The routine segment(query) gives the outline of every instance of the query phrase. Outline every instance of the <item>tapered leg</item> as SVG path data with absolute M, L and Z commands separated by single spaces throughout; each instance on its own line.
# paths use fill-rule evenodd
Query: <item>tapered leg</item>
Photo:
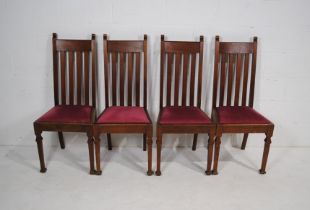
M 206 175 L 211 175 L 212 173 L 212 168 L 211 170 L 212 164 L 213 153 L 214 141 L 214 135 L 213 133 L 209 133 L 208 148 L 208 155 L 207 166 L 207 170 L 205 171 Z
M 150 176 L 153 174 L 152 167 L 152 133 L 151 133 L 147 135 L 147 146 L 148 152 L 147 150 L 148 156 L 148 168 L 147 175 Z
M 41 132 L 36 132 L 36 139 L 38 151 L 40 163 L 40 169 L 41 167 L 40 171 L 41 173 L 45 173 L 47 170 L 47 168 L 45 166 L 44 156 L 43 147 L 42 141 L 43 139 L 41 135 Z
M 262 160 L 261 169 L 259 170 L 260 174 L 265 174 L 266 172 L 266 166 L 269 152 L 271 141 L 271 135 L 266 135 L 265 142 L 265 144 L 263 154 Z
M 89 153 L 90 169 L 90 174 L 96 174 L 96 171 L 94 167 L 94 141 L 93 137 L 91 133 L 88 133 L 88 145 Z
M 95 134 L 94 136 L 95 148 L 96 164 L 96 173 L 97 175 L 101 175 L 102 173 L 100 163 L 101 165 L 100 160 L 100 141 L 99 134 Z
M 161 155 L 162 139 L 162 133 L 159 131 L 157 131 L 157 142 L 156 140 L 157 146 L 157 169 L 155 173 L 158 176 L 162 175 L 161 174 L 161 168 L 160 170 L 161 166 L 160 168 L 161 162 Z
M 192 149 L 194 152 L 196 150 L 197 142 L 197 140 L 198 134 L 196 133 L 195 132 L 193 140 Z
M 144 132 L 143 137 L 143 151 L 146 151 L 146 134 Z
M 64 139 L 63 134 L 62 132 L 58 132 L 60 147 L 61 145 L 61 149 L 65 149 L 65 143 Z
M 221 138 L 221 134 L 217 136 L 215 140 L 215 146 L 214 161 L 213 169 L 212 174 L 217 175 L 218 173 L 218 163 L 220 150 Z
M 243 139 L 242 143 L 241 150 L 245 150 L 245 149 L 247 142 L 248 137 L 248 133 L 245 133 Z
M 111 134 L 109 133 L 107 133 L 107 138 L 108 146 L 108 150 L 112 150 L 112 145 L 111 138 Z

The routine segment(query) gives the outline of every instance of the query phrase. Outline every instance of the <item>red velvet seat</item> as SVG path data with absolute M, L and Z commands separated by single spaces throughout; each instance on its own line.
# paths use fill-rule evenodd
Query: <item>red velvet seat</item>
M 243 106 L 225 106 L 221 107 L 216 108 L 218 116 L 218 122 L 222 124 L 270 124 L 271 122 L 259 113 L 252 108 L 251 107 Z
M 164 107 L 159 118 L 159 124 L 191 124 L 191 125 L 196 124 L 207 124 L 212 123 L 210 119 L 200 108 L 191 106 L 172 106 L 168 107 Z
M 38 119 L 36 122 L 46 122 L 65 123 L 90 123 L 91 121 L 92 106 L 70 105 L 58 105 L 52 108 Z
M 113 106 L 107 108 L 98 119 L 96 123 L 103 124 L 126 124 L 130 123 L 145 124 L 150 123 L 144 108 L 143 107 L 139 107 L 119 106 Z

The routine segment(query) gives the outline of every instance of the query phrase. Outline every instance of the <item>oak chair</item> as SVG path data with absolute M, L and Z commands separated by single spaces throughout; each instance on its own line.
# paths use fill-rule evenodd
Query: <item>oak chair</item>
M 219 42 L 219 36 L 216 36 L 215 45 L 214 81 L 213 86 L 212 118 L 217 125 L 217 130 L 215 144 L 215 148 L 213 174 L 218 174 L 218 163 L 221 140 L 222 133 L 244 133 L 241 149 L 244 150 L 246 146 L 248 135 L 250 133 L 265 133 L 266 137 L 261 167 L 259 171 L 262 175 L 266 173 L 266 165 L 274 127 L 273 123 L 253 109 L 256 68 L 257 46 L 257 37 L 254 38 L 253 42 Z
M 92 123 L 94 122 L 96 113 L 96 44 L 95 35 L 93 34 L 90 40 L 73 40 L 57 39 L 57 34 L 53 33 L 52 45 L 53 51 L 53 69 L 54 91 L 54 107 L 52 108 L 34 122 L 34 132 L 35 132 L 41 168 L 40 172 L 44 173 L 47 170 L 45 165 L 41 132 L 46 131 L 57 131 L 61 148 L 64 149 L 65 145 L 64 137 L 62 132 L 82 132 L 86 133 L 88 137 L 88 141 L 90 165 L 90 174 L 95 174 L 94 163 L 94 153 L 93 144 Z
M 103 35 L 104 53 L 104 66 L 105 88 L 105 109 L 98 118 L 93 128 L 95 141 L 97 175 L 101 175 L 100 158 L 100 139 L 99 137 L 101 133 L 107 133 L 108 145 L 109 150 L 112 150 L 111 133 L 143 133 L 143 150 L 146 150 L 146 144 L 147 142 L 148 166 L 147 175 L 152 175 L 152 123 L 147 110 L 147 54 L 147 35 L 144 35 L 144 40 L 135 41 L 129 40 L 108 40 L 107 35 Z
M 174 133 L 194 133 L 194 142 L 197 142 L 197 137 L 198 133 L 208 133 L 209 137 L 208 146 L 208 157 L 206 174 L 211 175 L 211 166 L 212 162 L 214 138 L 216 130 L 216 126 L 201 109 L 202 70 L 203 66 L 203 46 L 204 42 L 202 35 L 199 42 L 171 41 L 164 41 L 164 35 L 161 35 L 161 56 L 160 79 L 160 111 L 157 122 L 157 166 L 156 175 L 160 176 L 161 174 L 160 166 L 161 162 L 161 156 L 162 138 L 163 134 Z M 198 75 L 197 81 L 195 82 L 197 73 Z M 197 93 L 195 93 L 195 88 L 197 89 Z M 191 149 L 195 150 L 196 146 Z

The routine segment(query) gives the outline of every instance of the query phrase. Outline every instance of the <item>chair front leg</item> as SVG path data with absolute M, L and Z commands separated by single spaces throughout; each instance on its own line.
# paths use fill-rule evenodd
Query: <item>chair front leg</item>
M 221 133 L 217 133 L 217 135 L 215 141 L 215 146 L 214 161 L 213 169 L 212 173 L 213 175 L 217 175 L 218 173 L 218 163 L 220 150 L 221 138 L 222 133 L 221 135 Z
M 214 133 L 210 132 L 209 134 L 208 147 L 208 155 L 207 166 L 207 170 L 205 171 L 206 175 L 211 175 L 212 173 L 212 168 L 211 170 L 212 164 L 213 153 L 214 145 Z
M 157 169 L 155 173 L 158 176 L 162 175 L 161 174 L 161 155 L 162 139 L 162 134 L 160 130 L 158 128 L 157 130 L 157 142 L 156 140 L 157 146 Z
M 248 137 L 248 133 L 245 133 L 243 139 L 241 147 L 241 150 L 245 150 L 245 149 L 247 142 Z
M 194 152 L 196 150 L 197 142 L 198 134 L 196 133 L 195 132 L 193 140 L 192 149 Z
M 147 146 L 148 152 L 147 150 L 148 156 L 148 168 L 147 175 L 150 176 L 153 174 L 152 167 L 152 132 L 148 132 L 147 135 Z
M 43 142 L 42 144 L 43 137 L 41 135 L 42 131 L 35 131 L 37 145 L 39 157 L 40 163 L 40 171 L 41 173 L 45 173 L 47 170 L 47 168 L 45 166 L 44 156 L 43 147 Z
M 58 132 L 60 147 L 61 145 L 61 149 L 65 149 L 65 141 L 63 136 L 63 132 Z
M 272 132 L 268 132 L 270 133 L 266 133 L 265 143 L 264 148 L 262 160 L 261 169 L 259 170 L 260 174 L 266 174 L 266 166 L 269 153 L 270 147 L 271 142 Z
M 90 174 L 94 175 L 95 173 L 96 175 L 96 171 L 94 165 L 94 140 L 93 136 L 91 132 L 88 132 L 87 134 L 88 138 L 88 142 L 87 140 L 88 144 L 89 153 L 90 169 Z
M 96 164 L 96 175 L 100 175 L 102 174 L 100 162 L 100 139 L 99 135 L 101 134 L 95 132 L 94 136 L 95 148 Z

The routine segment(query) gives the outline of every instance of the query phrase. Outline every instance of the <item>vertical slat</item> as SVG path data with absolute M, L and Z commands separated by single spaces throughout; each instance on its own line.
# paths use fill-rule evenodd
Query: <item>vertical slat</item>
M 84 93 L 85 99 L 85 105 L 89 105 L 89 53 L 90 52 L 86 51 L 84 53 L 84 84 L 85 84 L 84 88 L 85 94 Z
M 116 93 L 117 87 L 116 82 L 117 84 L 116 73 L 116 65 L 117 63 L 116 58 L 117 54 L 114 52 L 110 54 L 112 54 L 112 63 L 111 61 L 112 69 L 112 105 L 115 106 L 116 104 Z
M 214 108 L 216 107 L 217 97 L 218 75 L 218 71 L 219 55 L 219 36 L 216 36 L 215 43 L 215 55 L 214 68 L 214 72 L 213 87 L 213 91 L 212 104 L 212 108 Z
M 144 76 L 143 81 L 144 82 L 143 87 L 143 92 L 144 90 L 143 95 L 144 93 L 143 97 L 144 103 L 143 105 L 146 110 L 147 106 L 147 76 L 148 72 L 147 74 L 148 69 L 147 71 L 148 60 L 147 55 L 148 57 L 147 40 L 147 36 L 145 33 L 144 37 L 143 48 L 143 54 L 144 58 L 143 63 L 144 67 L 143 68 L 144 72 Z
M 97 83 L 96 76 L 97 72 L 96 57 L 97 59 L 96 47 L 95 34 L 92 34 L 92 43 L 91 41 L 92 47 L 92 65 L 92 106 L 95 107 L 96 107 L 96 91 Z
M 125 73 L 124 64 L 124 53 L 120 53 L 120 106 L 124 106 L 124 71 Z
M 226 54 L 224 54 L 226 53 L 222 54 L 221 59 L 221 71 L 220 88 L 220 103 L 219 101 L 220 106 L 223 106 L 224 96 L 225 85 L 226 77 Z
M 74 70 L 73 72 L 74 62 L 73 64 L 74 60 L 73 61 L 74 57 L 74 54 L 71 50 L 69 53 L 69 104 L 72 105 L 74 104 Z
M 105 85 L 105 100 L 106 108 L 110 107 L 109 106 L 109 64 L 108 51 L 107 46 L 108 48 L 107 41 L 107 36 L 105 33 L 103 36 L 104 41 L 103 45 L 104 49 L 104 69 Z
M 231 104 L 232 87 L 233 73 L 234 73 L 233 70 L 234 58 L 234 54 L 229 54 L 229 61 L 228 76 L 228 80 L 227 97 L 227 105 L 230 106 Z
M 189 55 L 188 53 L 184 53 L 183 56 L 183 79 L 182 83 L 183 81 L 182 90 L 182 106 L 186 106 L 187 92 L 187 81 L 188 67 L 188 63 Z
M 243 84 L 242 101 L 242 106 L 245 106 L 246 105 L 247 93 L 247 89 L 248 77 L 249 61 L 249 54 L 245 54 L 244 57 L 245 60 L 244 61 L 243 79 Z
M 179 99 L 179 88 L 180 72 L 181 55 L 180 53 L 176 53 L 175 64 L 175 81 L 174 98 L 174 106 L 178 106 L 179 104 L 178 105 Z
M 164 75 L 165 59 L 164 42 L 164 35 L 161 35 L 161 50 L 160 67 L 160 110 L 163 106 L 163 85 Z
M 172 66 L 173 54 L 171 53 L 168 54 L 168 58 L 167 75 L 167 98 L 166 102 L 167 106 L 170 106 L 171 104 L 171 90 L 172 70 Z
M 61 51 L 60 53 L 61 63 L 61 96 L 62 100 L 61 101 L 62 105 L 66 105 L 66 53 L 65 51 Z
M 132 104 L 132 77 L 133 65 L 133 61 L 132 63 L 133 58 L 132 53 L 128 53 L 128 62 L 127 60 L 128 66 L 128 106 L 131 106 Z
M 190 106 L 193 106 L 194 104 L 194 98 L 195 82 L 195 72 L 196 58 L 196 54 L 192 54 L 191 57 L 191 72 L 190 87 Z
M 81 105 L 81 88 L 82 84 L 81 80 L 82 76 L 81 77 L 82 73 L 82 55 L 80 51 L 77 51 L 76 53 L 77 73 L 77 104 L 80 105 Z
M 136 54 L 136 76 L 135 81 L 136 79 L 136 106 L 140 106 L 140 54 L 138 51 Z
M 235 96 L 234 105 L 237 106 L 239 102 L 239 98 L 240 86 L 241 68 L 242 54 L 238 54 L 237 57 L 236 75 L 235 88 Z
M 253 107 L 254 99 L 254 92 L 255 84 L 256 68 L 256 63 L 257 47 L 257 37 L 254 37 L 253 46 L 252 63 L 251 70 L 251 74 L 250 89 L 249 106 L 252 107 Z
M 53 33 L 52 46 L 53 44 L 53 72 L 54 90 L 54 101 L 55 105 L 58 105 L 59 103 L 59 85 L 58 66 L 58 53 L 56 49 L 56 45 L 57 35 L 56 33 Z
M 200 36 L 200 45 L 199 60 L 198 75 L 198 79 L 197 96 L 197 107 L 201 107 L 201 96 L 202 80 L 202 72 L 203 56 L 203 49 L 204 37 L 202 36 Z

